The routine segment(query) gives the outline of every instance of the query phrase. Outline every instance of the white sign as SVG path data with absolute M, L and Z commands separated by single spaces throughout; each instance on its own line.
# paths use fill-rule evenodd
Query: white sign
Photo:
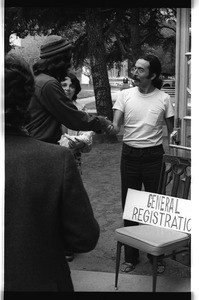
M 123 219 L 151 225 L 170 229 L 188 233 L 191 233 L 191 201 L 180 198 L 164 195 L 131 189 L 128 190 L 125 207 L 123 215 Z

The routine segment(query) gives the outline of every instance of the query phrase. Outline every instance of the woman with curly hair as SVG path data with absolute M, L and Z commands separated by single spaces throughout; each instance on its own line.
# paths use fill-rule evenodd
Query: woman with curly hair
M 80 172 L 82 175 L 81 158 L 81 153 L 89 153 L 92 147 L 93 137 L 95 133 L 92 131 L 78 131 L 69 129 L 62 125 L 62 133 L 63 133 L 60 140 L 58 141 L 60 145 L 70 148 L 73 153 L 77 163 Z M 77 96 L 81 89 L 80 83 L 78 79 L 73 73 L 69 73 L 65 78 L 65 80 L 61 82 L 61 84 L 66 94 L 68 100 L 76 106 L 78 110 L 86 111 L 86 110 L 85 106 L 80 103 L 75 100 L 77 100 Z

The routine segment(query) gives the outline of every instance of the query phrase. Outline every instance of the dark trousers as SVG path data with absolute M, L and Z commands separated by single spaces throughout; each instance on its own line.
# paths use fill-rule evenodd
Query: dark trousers
M 122 200 L 122 207 L 124 211 L 125 200 L 128 188 L 136 189 L 137 190 L 141 190 L 143 184 L 145 191 L 156 193 L 157 192 L 160 174 L 164 150 L 162 145 L 151 147 L 143 148 L 139 148 L 131 147 L 124 143 L 123 143 L 120 169 L 121 167 L 121 178 Z M 134 263 L 138 260 L 139 256 L 139 250 L 125 245 L 124 248 L 124 253 L 125 261 L 128 262 Z M 134 226 L 140 224 L 132 221 L 124 220 L 124 226 Z

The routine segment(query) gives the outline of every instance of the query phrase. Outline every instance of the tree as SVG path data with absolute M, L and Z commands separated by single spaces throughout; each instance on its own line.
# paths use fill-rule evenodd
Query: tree
M 5 41 L 4 46 L 5 44 L 5 53 L 6 53 L 11 50 L 12 47 L 11 47 L 9 42 L 11 34 L 15 33 L 19 33 L 20 28 L 17 25 L 20 18 L 21 9 L 20 8 L 12 7 L 5 7 L 5 26 L 4 31 Z M 21 29 L 24 30 L 24 29 L 25 28 Z
M 119 63 L 125 59 L 129 59 L 129 66 L 133 64 L 142 51 L 148 47 L 151 49 L 160 45 L 166 49 L 173 43 L 174 39 L 171 34 L 163 35 L 163 28 L 168 28 L 168 30 L 174 30 L 175 14 L 175 10 L 170 9 L 150 8 L 85 8 L 79 7 L 75 8 L 55 7 L 42 7 L 30 8 L 25 7 L 23 8 L 10 8 L 6 9 L 6 25 L 7 37 L 10 33 L 15 32 L 21 37 L 30 33 L 31 35 L 40 34 L 48 35 L 49 34 L 59 34 L 64 35 L 74 43 L 74 66 L 77 68 L 83 66 L 85 61 L 90 62 L 96 102 L 97 113 L 104 115 L 112 120 L 112 105 L 109 81 L 108 78 L 107 67 L 114 63 Z M 12 27 L 12 18 L 14 18 L 14 24 Z
M 5 5 L 5 24 L 4 28 L 5 38 L 5 53 L 6 53 L 12 49 L 12 48 L 9 42 L 10 36 L 10 35 L 14 33 L 21 38 L 22 38 L 26 37 L 29 33 L 31 35 L 35 35 L 38 31 L 38 29 L 37 20 L 33 18 L 28 19 L 25 19 L 24 14 L 24 8 L 22 7 L 6 7 Z
M 175 9 L 147 8 L 125 8 L 116 12 L 112 22 L 108 28 L 106 35 L 108 40 L 109 59 L 108 60 L 111 67 L 114 62 L 120 62 L 123 60 L 128 59 L 129 63 L 129 70 L 131 66 L 142 52 L 160 47 L 172 57 L 172 61 L 174 64 L 175 50 L 175 13 L 176 13 Z
M 14 51 L 18 53 L 23 56 L 23 57 L 31 66 L 38 60 L 40 53 L 40 47 L 43 42 L 45 38 L 46 37 L 42 35 L 42 36 L 37 35 L 33 36 L 28 35 L 25 39 L 22 40 L 22 44 L 21 47 L 15 47 L 15 48 L 10 50 L 11 52 Z
M 111 121 L 113 117 L 112 110 L 112 102 L 109 82 L 108 77 L 106 62 L 106 53 L 105 49 L 103 36 L 102 31 L 101 19 L 99 9 L 91 8 L 87 8 L 86 11 L 87 36 L 88 42 L 89 55 L 91 67 L 91 71 L 93 80 L 94 91 L 96 100 L 96 105 L 97 111 L 100 115 L 107 116 Z

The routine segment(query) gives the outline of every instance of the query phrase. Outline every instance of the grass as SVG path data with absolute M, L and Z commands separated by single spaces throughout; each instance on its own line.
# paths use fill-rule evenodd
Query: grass
M 78 99 L 90 97 L 94 96 L 94 94 L 93 85 L 87 84 L 81 84 L 81 90 L 77 97 Z
M 78 96 L 77 98 L 79 99 L 86 98 L 94 96 L 94 91 L 90 90 L 92 91 L 88 90 L 81 90 L 81 91 Z

